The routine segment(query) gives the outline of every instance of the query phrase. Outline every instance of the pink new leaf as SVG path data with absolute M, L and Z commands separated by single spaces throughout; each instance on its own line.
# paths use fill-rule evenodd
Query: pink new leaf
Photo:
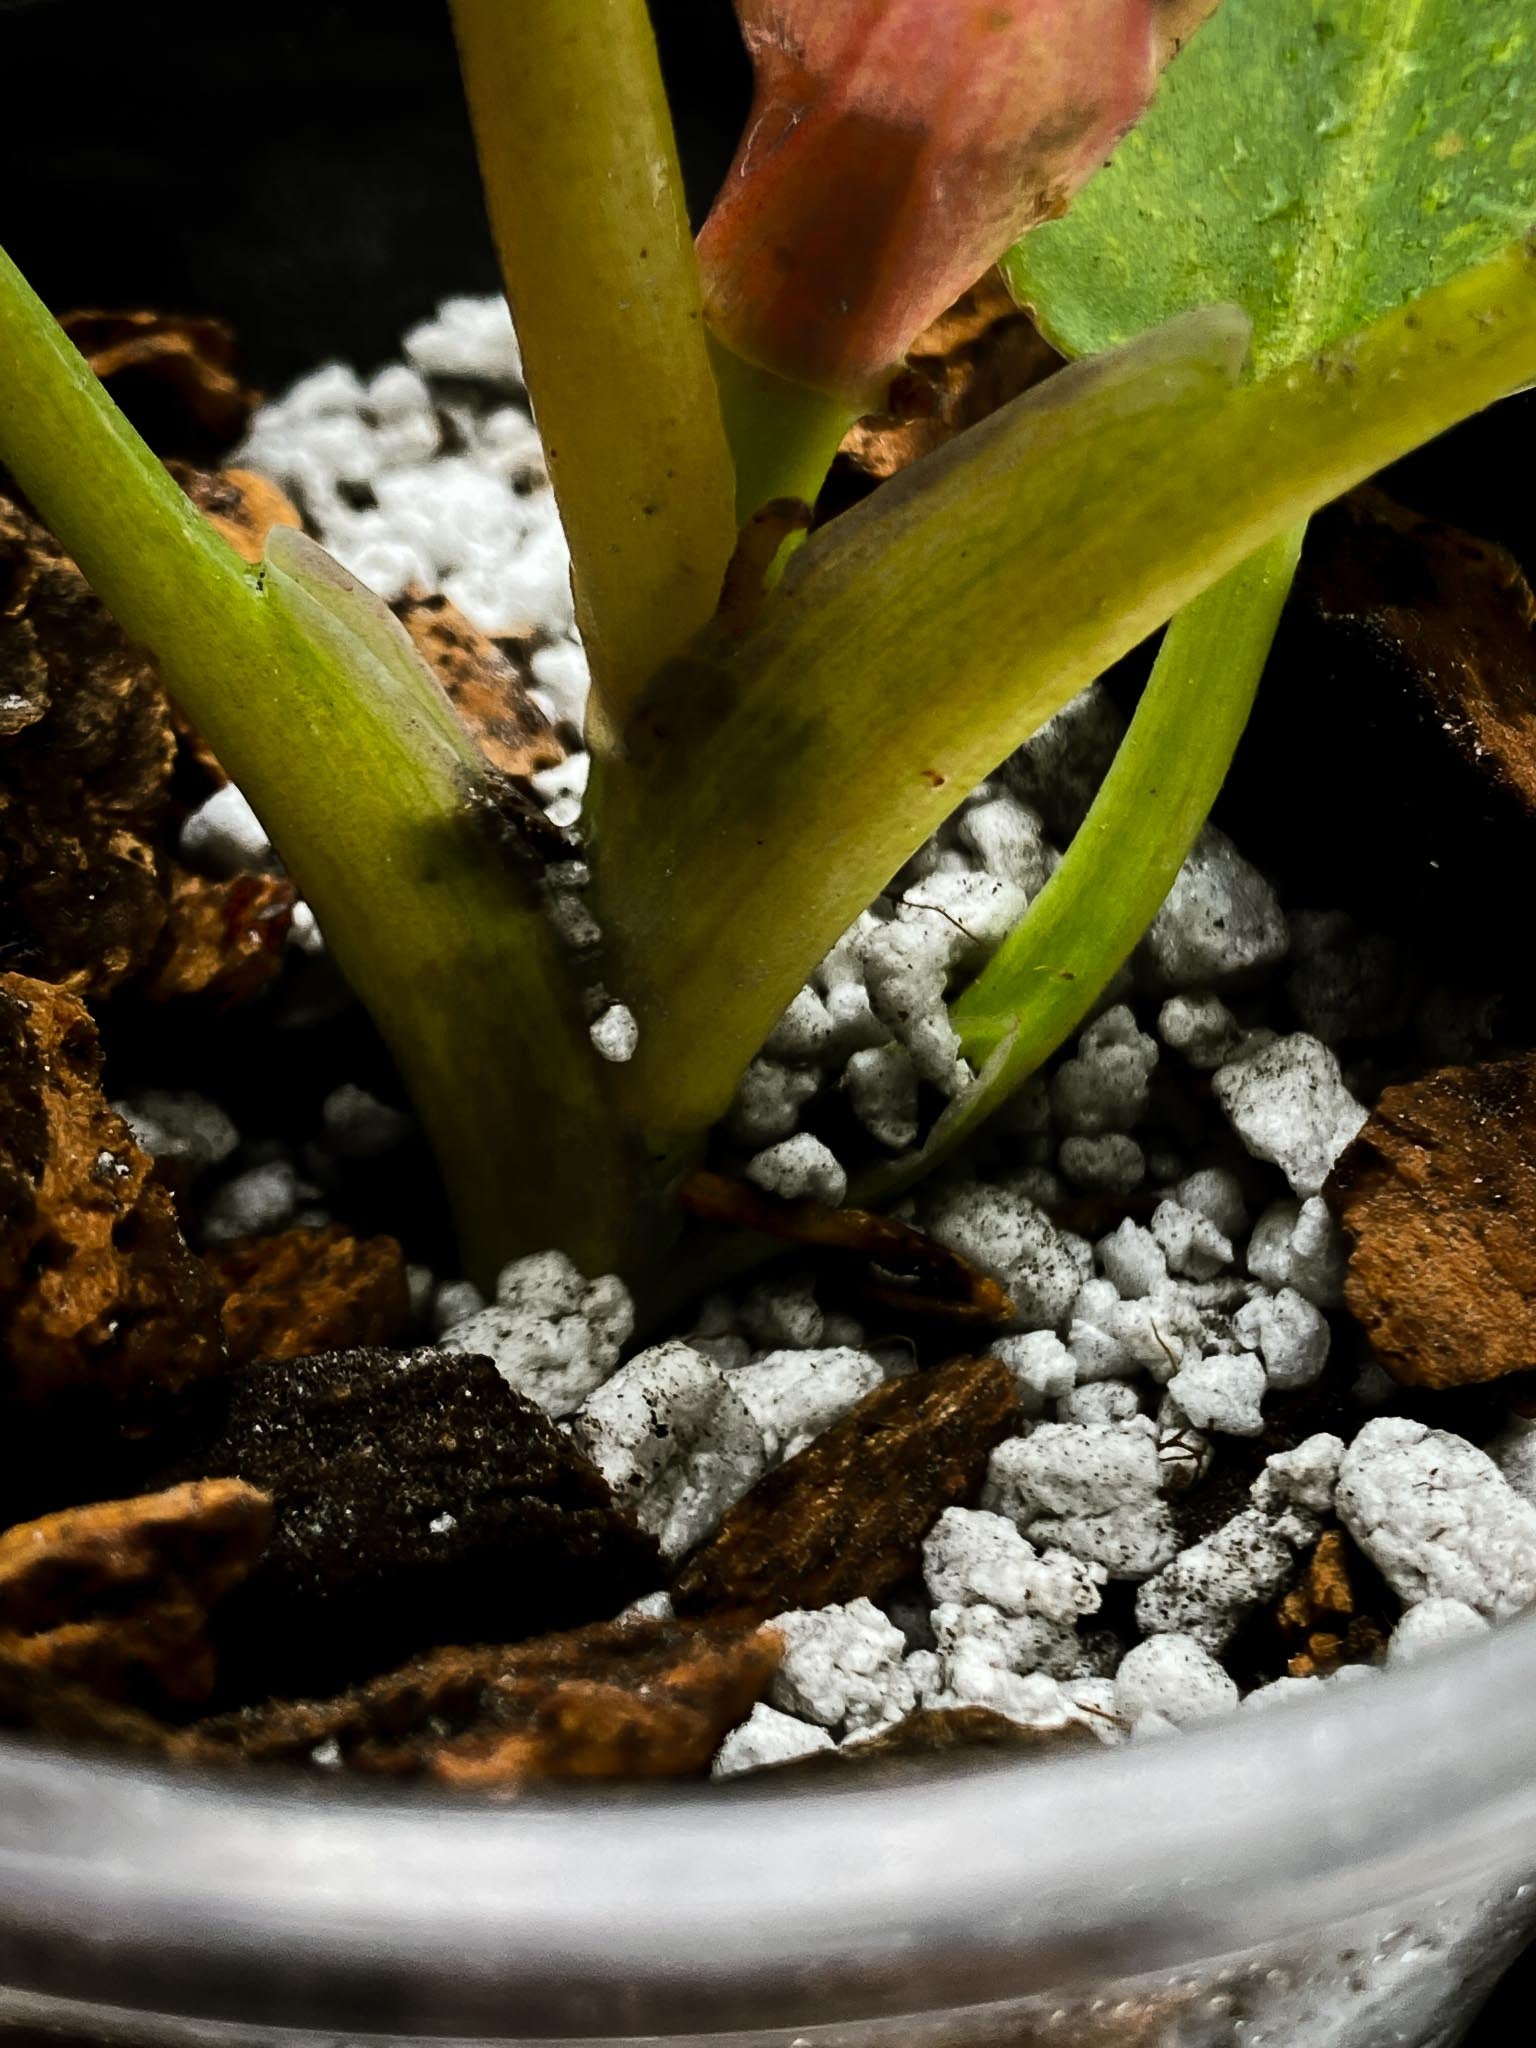
M 875 399 L 915 336 L 1033 224 L 1057 214 L 1144 110 L 1163 64 L 1218 0 L 735 0 L 756 73 L 755 103 L 736 160 L 699 239 L 707 317 L 732 352 L 783 377 L 865 404 Z

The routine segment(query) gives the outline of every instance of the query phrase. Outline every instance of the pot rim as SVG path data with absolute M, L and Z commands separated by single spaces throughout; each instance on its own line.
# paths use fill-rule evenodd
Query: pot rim
M 1536 1868 L 1536 1617 L 1383 1678 L 1120 1750 L 1037 1761 L 991 1756 L 944 1769 L 701 1785 L 544 1791 L 501 1804 L 423 1789 L 389 1790 L 269 1769 L 243 1774 L 60 1751 L 17 1737 L 0 1745 L 0 1982 L 18 1991 L 211 2021 L 360 2028 L 398 2039 L 457 2033 L 529 2040 L 716 2034 L 949 2011 L 1217 1958 L 1474 1878 Z

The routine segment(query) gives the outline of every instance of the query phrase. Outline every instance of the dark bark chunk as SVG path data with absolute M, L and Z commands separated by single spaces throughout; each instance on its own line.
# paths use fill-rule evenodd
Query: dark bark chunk
M 155 1495 L 77 1508 L 14 1527 L 0 1535 L 0 1639 L 11 1656 L 60 1678 L 86 1684 L 104 1697 L 155 1706 L 202 1703 L 213 1689 L 214 1654 L 207 1627 L 210 1610 L 248 1573 L 268 1533 L 271 1503 L 264 1494 L 235 1480 L 219 1480 L 185 1485 Z
M 678 1611 L 732 1610 L 761 1616 L 880 1595 L 918 1570 L 923 1539 L 946 1507 L 971 1503 L 980 1491 L 992 1449 L 1019 1429 L 1020 1411 L 1012 1377 L 998 1361 L 965 1359 L 879 1387 L 799 1454 L 765 1477 L 726 1517 L 716 1535 L 684 1563 L 673 1590 Z
M 210 1393 L 214 1412 L 203 1448 L 182 1462 L 174 1476 L 235 1475 L 273 1495 L 276 1524 L 260 1566 L 222 1611 L 221 1664 L 230 1698 L 333 1690 L 433 1644 L 507 1642 L 614 1613 L 661 1578 L 655 1545 L 614 1501 L 605 1480 L 540 1409 L 511 1390 L 487 1361 L 426 1349 L 406 1353 L 360 1349 L 247 1365 Z

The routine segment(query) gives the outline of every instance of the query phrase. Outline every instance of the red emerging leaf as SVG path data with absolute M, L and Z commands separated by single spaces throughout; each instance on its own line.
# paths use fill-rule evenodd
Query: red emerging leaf
M 738 355 L 778 374 L 864 404 L 874 400 L 913 338 L 1030 226 L 1057 213 L 1145 109 L 1162 65 L 1218 0 L 735 0 L 756 73 L 755 102 L 737 158 L 699 239 L 707 315 L 716 333 Z

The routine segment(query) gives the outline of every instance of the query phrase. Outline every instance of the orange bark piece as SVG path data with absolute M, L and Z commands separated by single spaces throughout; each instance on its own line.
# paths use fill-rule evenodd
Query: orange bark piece
M 331 1701 L 278 1703 L 206 1721 L 190 1730 L 181 1747 L 192 1756 L 308 1761 L 319 1744 L 334 1744 L 337 1762 L 362 1772 L 487 1788 L 510 1787 L 549 1778 L 703 1776 L 721 1740 L 765 1692 L 782 1655 L 782 1640 L 770 1630 L 722 1622 L 633 1621 L 601 1624 L 512 1646 L 438 1649 Z
M 338 1224 L 318 1228 L 297 1228 L 273 1237 L 236 1242 L 208 1256 L 207 1263 L 223 1295 L 222 1321 L 231 1356 L 237 1362 L 304 1357 L 327 1351 L 394 1344 L 406 1334 L 411 1316 L 403 1250 L 391 1236 L 356 1239 Z
M 216 318 L 153 311 L 86 308 L 64 313 L 60 323 L 91 368 L 158 453 L 222 450 L 241 437 L 260 395 L 242 384 L 235 371 L 236 349 L 233 329 Z
M 299 513 L 279 487 L 261 474 L 240 468 L 202 469 L 174 460 L 166 465 L 193 503 L 237 553 L 252 566 L 262 561 L 267 534 L 276 526 L 299 528 L 302 524 Z
M 1060 358 L 1014 302 L 1000 274 L 994 268 L 917 338 L 908 354 L 906 373 L 892 387 L 888 412 L 861 418 L 847 433 L 839 451 L 840 465 L 872 484 L 888 478 L 1034 386 L 1059 365 Z
M 184 1484 L 154 1495 L 72 1509 L 0 1533 L 0 1640 L 14 1658 L 111 1698 L 196 1703 L 208 1698 L 216 1664 L 206 1630 L 210 1609 L 245 1576 L 258 1555 L 271 1525 L 270 1497 L 235 1479 Z
M 523 778 L 560 763 L 566 752 L 552 725 L 529 694 L 530 677 L 444 597 L 411 591 L 393 607 L 414 644 L 432 668 L 492 769 L 510 777 Z
M 100 1086 L 101 1055 L 94 1026 L 82 1003 L 55 986 L 12 974 L 0 976 L 0 1373 L 13 1398 L 31 1405 L 78 1393 L 111 1397 L 175 1389 L 223 1365 L 224 1350 L 211 1278 L 181 1239 L 169 1193 L 152 1175 L 150 1161 L 105 1099 Z
M 1441 1070 L 1387 1091 L 1335 1169 L 1324 1193 L 1352 1244 L 1344 1297 L 1384 1367 L 1401 1383 L 1441 1389 L 1487 1381 L 1536 1369 L 1536 1055 L 1522 1054 L 1509 1059 Z
M 1295 1647 L 1286 1667 L 1291 1677 L 1328 1676 L 1347 1663 L 1372 1662 L 1380 1658 L 1387 1644 L 1387 1630 L 1371 1615 L 1362 1611 L 1356 1581 L 1361 1561 L 1342 1529 L 1325 1530 L 1308 1558 L 1299 1581 L 1280 1599 L 1274 1614 L 1283 1641 Z
M 152 1003 L 194 997 L 235 1004 L 252 998 L 279 976 L 298 892 L 285 876 L 248 872 L 227 878 L 208 877 L 172 866 L 165 926 L 143 984 L 143 994 Z

